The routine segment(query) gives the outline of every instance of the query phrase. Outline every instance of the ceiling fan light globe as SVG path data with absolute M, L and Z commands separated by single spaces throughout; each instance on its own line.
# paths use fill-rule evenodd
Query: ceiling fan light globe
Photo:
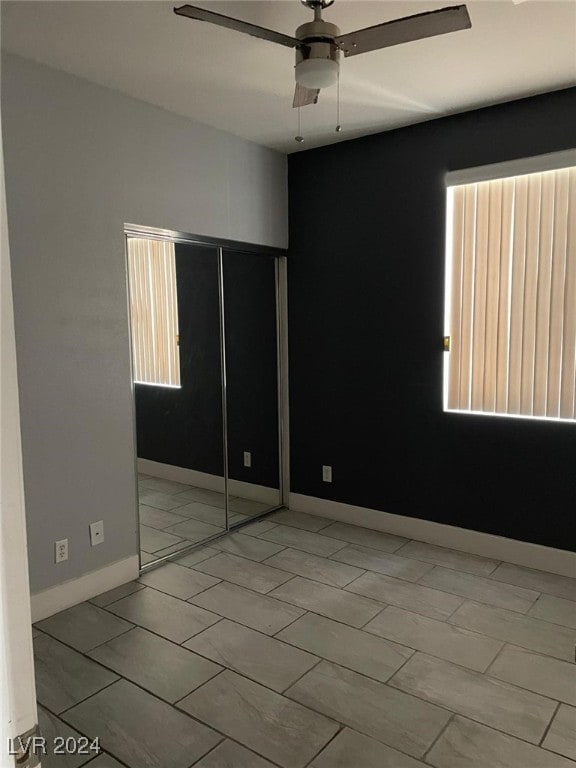
M 305 87 L 311 89 L 322 89 L 333 85 L 337 82 L 339 66 L 338 62 L 330 59 L 311 58 L 300 61 L 295 68 L 295 72 L 296 82 Z

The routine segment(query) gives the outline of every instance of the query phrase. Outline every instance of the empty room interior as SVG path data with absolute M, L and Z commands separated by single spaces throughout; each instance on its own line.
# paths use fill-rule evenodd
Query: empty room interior
M 0 768 L 576 768 L 576 1 L 570 0 L 468 0 L 464 6 L 425 0 L 238 0 L 199 2 L 1 1 L 2 289 L 2 521 L 0 532 L 0 667 L 5 664 Z

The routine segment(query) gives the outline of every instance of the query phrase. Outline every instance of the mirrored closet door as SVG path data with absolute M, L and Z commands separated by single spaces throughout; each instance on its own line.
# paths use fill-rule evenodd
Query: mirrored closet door
M 229 520 L 232 526 L 281 504 L 279 452 L 278 385 L 278 342 L 275 259 L 265 255 L 224 250 L 223 263 L 227 436 L 226 440 L 229 496 Z
M 141 568 L 174 558 L 282 504 L 279 389 L 278 265 L 276 256 L 188 240 L 184 235 L 155 237 L 153 231 L 127 231 L 127 251 L 136 430 Z

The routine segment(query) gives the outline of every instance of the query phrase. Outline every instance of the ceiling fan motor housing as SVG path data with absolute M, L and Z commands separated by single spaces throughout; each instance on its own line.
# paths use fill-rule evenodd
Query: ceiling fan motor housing
M 335 25 L 319 19 L 299 26 L 296 32 L 296 37 L 303 42 L 296 49 L 296 79 L 300 84 L 310 88 L 326 87 L 335 83 L 338 75 L 340 51 L 335 41 L 336 37 L 340 35 L 340 29 Z

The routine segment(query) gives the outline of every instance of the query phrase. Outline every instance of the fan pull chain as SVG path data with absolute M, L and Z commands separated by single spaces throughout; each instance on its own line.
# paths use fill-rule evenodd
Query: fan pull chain
M 301 107 L 298 107 L 297 111 L 298 113 L 298 134 L 295 138 L 295 140 L 299 143 L 303 143 L 304 141 L 304 137 L 300 134 L 302 134 L 301 129 Z
M 342 129 L 340 122 L 340 69 L 338 69 L 337 78 L 337 108 L 336 125 L 335 132 L 340 133 Z

